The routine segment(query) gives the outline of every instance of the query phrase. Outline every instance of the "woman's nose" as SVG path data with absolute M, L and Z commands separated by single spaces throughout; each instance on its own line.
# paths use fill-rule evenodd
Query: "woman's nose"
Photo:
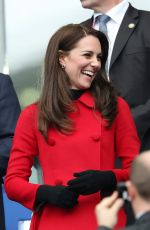
M 97 58 L 93 58 L 91 62 L 91 65 L 95 67 L 100 67 L 101 63 L 100 62 Z

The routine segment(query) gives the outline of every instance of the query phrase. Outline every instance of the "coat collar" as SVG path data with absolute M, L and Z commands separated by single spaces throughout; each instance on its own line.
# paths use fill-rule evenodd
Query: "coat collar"
M 79 101 L 85 105 L 91 108 L 94 108 L 95 107 L 95 103 L 94 99 L 89 91 L 86 91 L 86 92 L 82 94 L 80 98 L 77 100 Z

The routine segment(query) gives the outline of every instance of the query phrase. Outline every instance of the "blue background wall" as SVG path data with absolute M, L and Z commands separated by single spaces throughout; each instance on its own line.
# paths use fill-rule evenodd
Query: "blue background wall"
M 5 212 L 5 218 L 6 230 L 18 230 L 18 221 L 23 220 L 27 220 L 31 219 L 31 211 L 25 208 L 21 205 L 15 202 L 11 201 L 8 199 L 6 194 L 3 189 L 4 206 Z

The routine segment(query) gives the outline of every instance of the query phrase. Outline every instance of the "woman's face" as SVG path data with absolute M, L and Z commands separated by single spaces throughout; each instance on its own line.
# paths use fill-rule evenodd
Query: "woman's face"
M 81 39 L 76 45 L 76 47 L 67 53 L 63 53 L 60 58 L 60 63 L 64 65 L 65 67 L 64 71 L 66 72 L 69 77 L 70 81 L 70 88 L 75 89 L 86 89 L 90 88 L 91 84 L 100 68 L 101 68 L 101 46 L 99 40 L 95 37 L 91 35 L 88 35 L 88 36 Z

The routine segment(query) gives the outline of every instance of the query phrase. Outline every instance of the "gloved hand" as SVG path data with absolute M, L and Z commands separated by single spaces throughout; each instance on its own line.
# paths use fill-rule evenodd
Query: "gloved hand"
M 113 191 L 115 188 L 117 183 L 115 174 L 111 171 L 107 171 L 91 170 L 85 170 L 87 171 L 79 172 L 73 174 L 76 178 L 69 181 L 68 182 L 68 188 L 72 191 L 74 191 L 79 194 L 83 195 L 87 195 L 92 194 L 104 189 Z
M 56 186 L 42 185 L 38 188 L 36 195 L 35 204 L 35 208 L 39 206 L 44 203 L 49 203 L 61 208 L 67 209 L 72 208 L 77 204 L 78 195 L 74 191 L 70 191 L 67 186 L 59 186 L 61 185 Z

